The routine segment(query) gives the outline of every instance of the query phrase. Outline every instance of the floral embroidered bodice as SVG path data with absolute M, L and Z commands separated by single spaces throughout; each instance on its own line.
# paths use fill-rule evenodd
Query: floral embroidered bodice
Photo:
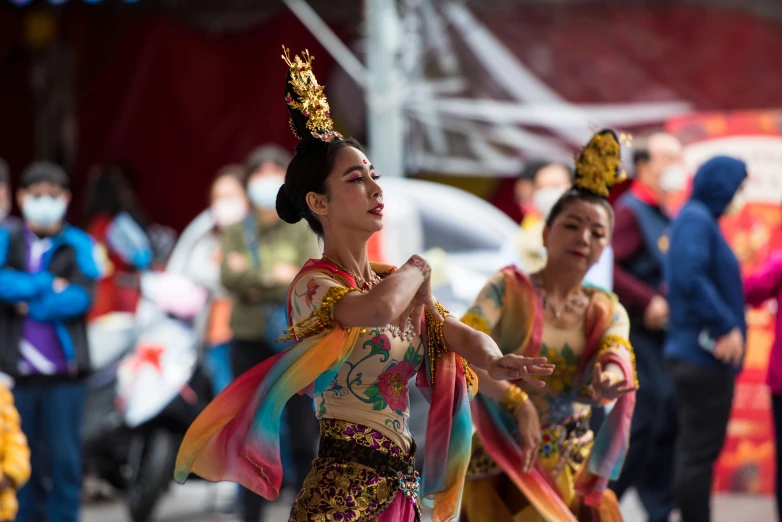
M 522 386 L 538 409 L 542 426 L 558 423 L 583 413 L 590 408 L 580 396 L 583 391 L 574 382 L 576 374 L 586 347 L 586 336 L 583 324 L 570 328 L 560 328 L 544 320 L 540 355 L 556 366 L 553 375 L 541 379 L 547 384 L 544 388 L 534 388 L 528 385 Z M 480 318 L 488 332 L 493 331 L 499 321 L 502 310 L 502 303 L 505 290 L 505 281 L 501 273 L 496 273 L 488 282 L 468 312 L 471 316 Z M 623 307 L 617 304 L 614 318 L 604 335 L 608 336 L 616 334 L 626 338 L 629 327 L 629 319 Z
M 411 324 L 404 332 L 394 326 L 379 328 L 361 328 L 355 347 L 323 394 L 314 398 L 316 417 L 346 420 L 373 428 L 387 436 L 405 451 L 409 451 L 412 441 L 408 426 L 409 412 L 409 395 L 408 384 L 415 375 L 423 361 L 425 347 L 420 336 L 413 336 Z M 303 277 L 296 285 L 291 296 L 292 319 L 295 324 L 305 319 L 317 308 L 328 290 L 340 283 L 323 273 L 314 272 L 311 277 Z

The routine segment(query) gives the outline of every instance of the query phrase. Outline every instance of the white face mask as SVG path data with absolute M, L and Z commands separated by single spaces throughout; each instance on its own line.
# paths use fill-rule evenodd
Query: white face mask
M 723 213 L 724 216 L 727 216 L 740 213 L 746 205 L 746 197 L 744 191 L 736 193 L 728 205 Z
M 280 176 L 265 176 L 252 180 L 248 185 L 248 194 L 251 201 L 255 206 L 261 209 L 276 209 L 276 200 L 279 189 L 284 184 L 284 178 Z
M 247 215 L 247 204 L 244 198 L 238 197 L 226 197 L 215 200 L 211 205 L 211 211 L 216 223 L 219 228 L 225 228 L 241 221 Z
M 566 192 L 566 189 L 555 187 L 548 187 L 550 188 L 545 188 L 535 191 L 533 195 L 533 202 L 538 212 L 545 218 L 547 217 L 560 197 Z
M 666 192 L 672 193 L 681 190 L 685 187 L 687 180 L 687 173 L 684 167 L 679 164 L 674 164 L 666 167 L 663 171 L 660 181 L 660 189 Z
M 35 225 L 42 227 L 48 227 L 54 225 L 59 222 L 64 218 L 67 208 L 67 204 L 64 197 L 54 197 L 46 195 L 36 197 L 28 196 L 25 200 L 24 205 L 22 210 L 25 220 Z

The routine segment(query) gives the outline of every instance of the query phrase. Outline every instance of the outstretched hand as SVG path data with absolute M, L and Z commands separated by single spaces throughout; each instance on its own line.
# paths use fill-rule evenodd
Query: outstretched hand
M 625 378 L 622 378 L 609 371 L 604 371 L 600 363 L 595 363 L 593 371 L 592 382 L 589 387 L 589 392 L 592 399 L 597 402 L 601 400 L 613 401 L 636 389 L 635 384 L 629 384 Z
M 533 386 L 539 388 L 545 387 L 545 383 L 534 376 L 547 376 L 552 374 L 554 369 L 554 364 L 547 364 L 547 359 L 544 357 L 536 357 L 532 358 L 514 354 L 510 354 L 496 359 L 491 363 L 487 371 L 492 378 L 496 380 L 510 380 L 521 379 Z

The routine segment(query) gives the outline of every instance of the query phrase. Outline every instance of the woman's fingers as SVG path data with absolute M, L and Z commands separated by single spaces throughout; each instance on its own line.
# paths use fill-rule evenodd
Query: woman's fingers
M 546 384 L 545 382 L 536 378 L 531 375 L 527 374 L 521 374 L 520 377 L 523 381 L 536 388 L 544 388 Z
M 539 375 L 544 376 L 551 375 L 555 369 L 555 365 L 551 364 L 537 364 L 539 365 L 527 366 L 527 371 L 532 375 Z
M 528 473 L 532 470 L 536 459 L 539 445 L 539 441 L 537 442 L 529 436 L 522 446 L 523 464 L 523 472 Z

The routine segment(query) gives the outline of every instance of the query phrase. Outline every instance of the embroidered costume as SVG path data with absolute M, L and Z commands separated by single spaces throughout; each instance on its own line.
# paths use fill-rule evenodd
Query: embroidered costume
M 412 322 L 401 329 L 391 325 L 380 328 L 341 327 L 333 318 L 334 307 L 347 293 L 367 290 L 394 271 L 392 267 L 372 264 L 377 281 L 362 281 L 327 258 L 307 262 L 290 287 L 288 296 L 289 338 L 296 342 L 288 349 L 243 374 L 211 402 L 188 430 L 177 457 L 175 479 L 182 483 L 191 472 L 211 481 L 232 480 L 268 499 L 277 499 L 282 479 L 279 450 L 279 416 L 287 400 L 296 393 L 306 393 L 315 400 L 316 413 L 321 423 L 320 451 L 290 512 L 289 522 L 376 521 L 420 521 L 418 495 L 433 508 L 433 521 L 444 522 L 457 518 L 470 452 L 472 429 L 469 401 L 477 390 L 477 379 L 463 360 L 444 346 L 443 325 L 427 312 L 422 319 L 422 335 L 414 335 Z M 286 49 L 284 57 L 289 67 L 286 101 L 302 149 L 341 137 L 333 131 L 326 99 L 311 70 L 312 56 L 290 58 Z M 408 429 L 409 408 L 407 382 L 417 373 L 416 383 L 430 403 L 423 474 L 420 478 L 413 468 L 415 446 Z
M 517 420 L 509 411 L 515 409 L 481 394 L 472 404 L 473 420 L 477 428 L 463 502 L 463 520 L 470 522 L 520 522 L 533 521 L 560 522 L 592 520 L 603 522 L 622 520 L 615 497 L 605 490 L 608 482 L 618 477 L 629 441 L 629 432 L 635 399 L 634 391 L 618 399 L 598 432 L 594 434 L 589 428 L 591 405 L 590 388 L 595 363 L 620 365 L 629 383 L 635 381 L 634 356 L 629 341 L 629 320 L 626 312 L 614 295 L 593 287 L 582 289 L 589 299 L 582 325 L 570 329 L 547 323 L 544 312 L 544 298 L 539 283 L 511 266 L 494 274 L 462 320 L 467 324 L 492 336 L 504 354 L 517 353 L 527 357 L 544 356 L 555 366 L 554 373 L 542 379 L 547 385 L 540 390 L 517 381 L 519 398 L 510 397 L 509 402 L 521 405 L 527 396 L 537 408 L 542 429 L 542 440 L 534 470 L 525 474 L 518 436 Z M 603 197 L 617 178 L 619 145 L 616 135 L 600 133 L 595 136 L 579 158 L 577 187 Z M 610 179 L 601 178 L 600 164 L 612 173 Z

